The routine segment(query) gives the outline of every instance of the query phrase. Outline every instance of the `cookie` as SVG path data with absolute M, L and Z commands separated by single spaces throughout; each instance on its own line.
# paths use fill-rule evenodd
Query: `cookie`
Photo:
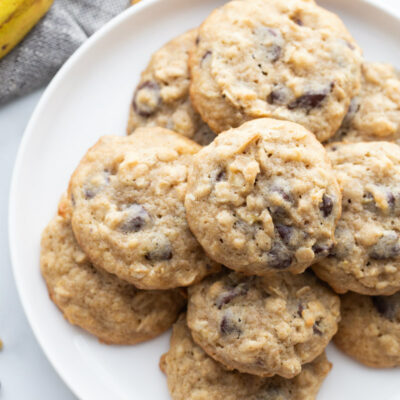
M 366 296 L 353 293 L 348 293 L 342 297 L 341 308 L 342 318 L 337 335 L 334 338 L 335 344 L 344 352 L 367 366 L 380 368 L 400 366 L 400 292 L 390 296 Z
M 135 91 L 131 106 L 127 130 L 128 134 L 132 133 L 136 128 L 144 126 L 158 126 L 170 129 L 194 140 L 204 146 L 212 141 L 215 135 L 192 106 L 189 96 L 189 86 L 190 80 L 188 64 L 189 50 L 194 47 L 197 34 L 197 30 L 192 30 L 177 37 L 165 45 L 153 55 L 148 66 L 142 73 L 140 81 Z
M 396 141 L 400 145 L 400 79 L 393 66 L 388 64 L 376 63 L 365 63 L 362 67 L 362 83 L 360 93 L 352 99 L 348 112 L 339 130 L 332 139 L 332 141 L 346 141 L 350 142 L 371 141 Z
M 180 135 L 158 127 L 138 128 L 134 134 L 126 137 L 104 136 L 86 154 L 71 178 L 69 191 L 73 206 L 72 217 L 72 225 L 77 241 L 93 263 L 142 289 L 169 289 L 192 284 L 218 269 L 217 265 L 208 258 L 190 231 L 186 219 L 183 201 L 186 193 L 188 169 L 193 155 L 201 148 L 196 143 Z
M 168 387 L 173 400 L 259 400 L 263 399 L 290 400 L 314 400 L 323 381 L 331 369 L 331 365 L 324 353 L 310 364 L 305 365 L 301 373 L 295 379 L 287 380 L 280 377 L 264 378 L 228 370 L 208 356 L 199 346 L 194 343 L 185 322 L 184 314 L 174 326 L 169 351 L 161 359 L 160 366 L 167 376 Z
M 60 213 L 50 223 L 43 232 L 41 254 L 41 272 L 46 282 L 50 297 L 70 323 L 78 326 L 98 337 L 100 341 L 110 344 L 133 344 L 154 338 L 168 329 L 176 320 L 185 303 L 184 299 L 178 289 L 165 291 L 142 291 L 110 274 L 105 271 L 94 268 L 75 240 L 71 227 L 70 216 L 62 210 L 63 206 L 61 202 Z
M 332 161 L 343 196 L 342 205 L 343 211 L 335 232 L 336 244 L 330 252 L 329 256 L 314 266 L 314 271 L 319 277 L 327 282 L 340 294 L 348 290 L 367 295 L 389 295 L 400 290 L 400 147 L 392 143 L 384 142 L 361 142 L 359 143 L 335 143 L 327 147 L 329 157 Z
M 328 288 L 320 283 L 310 271 L 299 275 L 283 273 L 262 277 L 249 277 L 234 272 L 217 274 L 188 289 L 189 295 L 187 319 L 194 341 L 198 344 L 212 357 L 223 364 L 226 368 L 264 377 L 269 377 L 276 374 L 286 378 L 292 378 L 301 372 L 303 364 L 310 362 L 322 353 L 337 330 L 340 317 L 340 299 Z
M 189 61 L 192 77 L 190 91 L 192 102 L 210 127 L 217 133 L 240 125 L 245 121 L 262 117 L 268 117 L 292 121 L 301 124 L 313 132 L 320 141 L 325 141 L 335 134 L 347 112 L 350 101 L 359 91 L 361 79 L 361 51 L 337 16 L 318 6 L 311 0 L 249 0 L 245 1 L 231 1 L 211 14 L 200 27 L 198 39 Z
M 324 149 L 311 133 L 301 126 L 290 122 L 264 118 L 248 122 L 239 127 L 222 133 L 209 145 L 196 154 L 189 174 L 188 187 L 185 203 L 188 221 L 192 231 L 208 254 L 214 259 L 232 269 L 252 275 L 261 275 L 274 271 L 289 270 L 296 273 L 302 272 L 310 265 L 326 255 L 333 244 L 334 230 L 341 211 L 341 195 L 329 160 Z

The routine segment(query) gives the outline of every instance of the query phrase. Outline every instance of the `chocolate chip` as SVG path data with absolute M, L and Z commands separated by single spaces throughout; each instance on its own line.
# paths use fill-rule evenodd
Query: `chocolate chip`
M 307 93 L 299 97 L 288 105 L 289 110 L 290 109 L 301 108 L 315 108 L 319 106 L 326 97 L 326 93 Z
M 319 336 L 322 336 L 322 332 L 319 328 L 319 325 L 320 321 L 316 321 L 313 326 L 313 333 Z
M 233 317 L 230 313 L 226 313 L 222 318 L 220 325 L 220 330 L 223 335 L 227 335 L 236 334 L 238 335 L 238 338 L 242 332 L 240 328 L 233 319 Z
M 281 56 L 283 51 L 284 41 L 280 30 L 278 29 L 267 27 L 260 27 L 255 29 L 253 33 L 257 38 L 258 47 L 257 47 L 251 57 L 256 61 L 259 68 L 263 71 L 263 65 L 267 62 L 268 64 L 276 62 Z
M 279 235 L 284 243 L 287 244 L 289 243 L 293 230 L 294 229 L 290 226 L 287 226 L 279 223 L 275 225 L 275 227 L 279 234 Z
M 85 199 L 89 200 L 95 197 L 97 193 L 93 189 L 87 188 L 86 189 L 85 187 L 84 192 Z
M 264 39 L 262 41 L 263 43 L 266 38 L 268 43 L 265 48 L 266 54 L 265 52 L 265 57 L 267 61 L 273 63 L 277 61 L 280 57 L 282 53 L 282 49 L 283 39 L 281 33 L 278 29 L 270 28 L 266 28 L 268 29 L 264 30 L 262 35 Z
M 333 248 L 333 244 L 328 245 L 326 244 L 321 244 L 315 243 L 312 247 L 312 249 L 317 257 L 320 258 L 328 256 Z
M 373 305 L 378 312 L 380 314 L 384 317 L 390 320 L 395 320 L 399 306 L 398 298 L 398 294 L 391 296 L 372 296 L 371 298 Z
M 83 193 L 86 200 L 90 200 L 94 198 L 98 193 L 100 193 L 104 186 L 105 185 L 100 185 L 96 186 L 91 184 L 86 184 L 83 189 Z
M 148 252 L 145 256 L 146 260 L 151 261 L 164 261 L 172 259 L 173 255 L 171 249 L 167 248 L 168 249 L 156 249 L 158 250 Z
M 145 223 L 144 219 L 140 216 L 136 216 L 131 218 L 124 222 L 124 223 L 120 228 L 121 231 L 125 233 L 136 232 L 138 232 L 143 227 Z
M 227 180 L 227 176 L 225 168 L 224 170 L 221 170 L 217 173 L 216 178 L 215 178 L 217 182 L 225 181 Z
M 246 295 L 249 289 L 249 283 L 247 282 L 243 282 L 238 285 L 230 290 L 219 295 L 215 303 L 215 304 L 219 310 L 220 309 L 225 305 L 230 303 L 233 299 L 237 297 Z
M 274 225 L 281 224 L 287 219 L 289 218 L 289 215 L 287 211 L 282 207 L 278 206 L 276 207 L 269 207 L 267 208 L 271 215 Z
M 134 97 L 133 103 L 133 107 L 136 113 L 141 116 L 146 118 L 149 117 L 156 112 L 161 103 L 160 88 L 157 82 L 151 81 L 145 81 L 137 87 Z M 145 102 L 139 102 L 139 94 L 146 93 L 146 97 Z
M 323 194 L 322 201 L 319 206 L 319 208 L 325 218 L 329 216 L 332 212 L 333 208 L 333 203 L 332 198 L 325 194 Z
M 167 237 L 161 234 L 157 240 L 153 240 L 153 248 L 146 253 L 144 257 L 147 261 L 166 261 L 171 260 L 173 256 L 172 247 L 170 242 Z
M 395 207 L 396 199 L 394 195 L 391 191 L 388 191 L 387 194 L 387 201 L 390 208 L 393 209 Z
M 196 45 L 199 45 L 200 41 L 200 36 L 197 36 L 195 42 Z
M 304 307 L 302 303 L 299 303 L 299 304 L 297 312 L 298 316 L 302 318 L 302 312 L 304 311 Z
M 146 224 L 146 223 L 150 221 L 150 217 L 148 213 L 144 207 L 138 204 L 131 204 L 128 209 L 128 216 L 119 226 L 119 231 L 126 234 L 140 231 Z
M 203 55 L 201 59 L 200 63 L 201 67 L 205 61 L 212 55 L 212 52 L 209 50 L 207 50 L 204 55 Z
M 275 86 L 267 97 L 267 102 L 270 104 L 283 105 L 287 104 L 291 95 L 290 89 L 282 85 L 279 85 Z
M 293 203 L 293 197 L 291 193 L 287 190 L 280 186 L 272 185 L 270 189 L 272 193 L 273 192 L 278 193 L 282 198 L 282 199 L 286 201 L 286 202 Z
M 335 84 L 331 83 L 329 87 L 318 91 L 311 91 L 307 92 L 294 100 L 287 105 L 288 109 L 292 109 L 301 108 L 308 110 L 315 108 L 320 107 L 322 103 L 330 92 L 331 92 Z
M 277 90 L 272 90 L 274 91 L 271 91 L 267 98 L 267 102 L 270 104 L 284 104 L 284 100 L 281 92 Z
M 287 268 L 292 264 L 293 257 L 291 253 L 283 244 L 278 241 L 275 241 L 271 249 L 268 253 L 268 266 L 273 269 L 282 270 Z
M 282 47 L 277 45 L 271 45 L 268 50 L 267 57 L 268 60 L 273 63 L 277 61 L 280 57 L 282 52 Z
M 297 25 L 302 26 L 304 25 L 301 19 L 299 18 L 295 18 L 294 20 L 293 18 L 293 23 L 294 21 Z
M 370 258 L 376 260 L 385 260 L 395 258 L 400 256 L 400 245 L 399 238 L 398 234 L 394 231 L 386 231 L 376 244 L 371 247 L 369 254 Z

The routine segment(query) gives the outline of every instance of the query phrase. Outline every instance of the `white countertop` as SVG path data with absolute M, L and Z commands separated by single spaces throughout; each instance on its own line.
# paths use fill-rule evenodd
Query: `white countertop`
M 76 398 L 60 379 L 47 360 L 33 335 L 23 311 L 17 293 L 13 278 L 9 255 L 8 242 L 8 202 L 10 182 L 14 161 L 23 132 L 34 109 L 43 91 L 41 90 L 0 108 L 0 338 L 4 343 L 4 347 L 0 354 L 0 399 L 5 400 L 70 400 Z M 400 0 L 373 0 L 377 3 L 380 3 L 400 14 Z

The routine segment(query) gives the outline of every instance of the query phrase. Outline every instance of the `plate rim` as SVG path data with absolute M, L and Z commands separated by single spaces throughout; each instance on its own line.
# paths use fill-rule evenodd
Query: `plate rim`
M 169 0 L 143 0 L 137 4 L 130 6 L 119 14 L 110 20 L 91 36 L 79 47 L 75 51 L 61 67 L 47 85 L 28 121 L 20 142 L 12 171 L 8 200 L 8 238 L 10 257 L 10 262 L 14 280 L 23 310 L 33 334 L 45 356 L 54 370 L 63 382 L 78 399 L 87 399 L 83 395 L 79 384 L 70 377 L 64 368 L 58 368 L 58 362 L 53 354 L 46 345 L 33 316 L 30 312 L 27 305 L 29 300 L 23 289 L 17 265 L 17 236 L 15 223 L 17 210 L 17 194 L 18 178 L 23 165 L 24 156 L 28 149 L 28 144 L 31 137 L 35 132 L 34 128 L 43 111 L 44 107 L 55 92 L 67 73 L 80 59 L 83 54 L 115 28 L 133 15 L 146 8 L 155 7 L 158 3 Z M 377 0 L 355 0 L 361 4 L 365 4 L 369 7 L 383 13 L 384 17 L 395 18 L 400 24 L 400 12 L 394 9 L 391 5 L 378 3 Z

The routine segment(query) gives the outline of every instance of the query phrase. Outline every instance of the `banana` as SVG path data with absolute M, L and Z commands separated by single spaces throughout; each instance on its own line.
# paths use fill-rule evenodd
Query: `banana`
M 2 58 L 18 44 L 33 27 L 44 15 L 48 11 L 54 0 L 0 0 L 0 58 Z

